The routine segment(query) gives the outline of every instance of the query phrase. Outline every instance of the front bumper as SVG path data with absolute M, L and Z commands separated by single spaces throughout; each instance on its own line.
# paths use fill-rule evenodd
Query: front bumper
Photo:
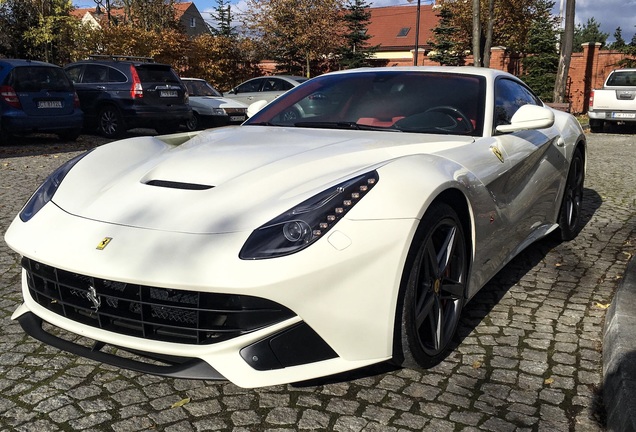
M 619 111 L 621 110 L 611 111 L 596 110 L 594 111 L 589 111 L 588 114 L 589 118 L 593 120 L 600 120 L 614 122 L 636 122 L 636 111 Z
M 81 275 L 176 291 L 182 290 L 258 297 L 281 305 L 293 312 L 289 317 L 217 343 L 191 344 L 118 333 L 71 319 L 42 306 L 30 293 L 27 272 L 23 270 L 23 288 L 24 304 L 13 315 L 14 320 L 31 312 L 48 323 L 84 337 L 135 352 L 142 352 L 157 357 L 174 357 L 203 360 L 215 371 L 208 378 L 223 377 L 242 387 L 255 387 L 301 381 L 354 369 L 387 360 L 391 357 L 397 296 L 406 252 L 417 223 L 413 220 L 353 221 L 344 219 L 330 235 L 299 253 L 275 259 L 250 261 L 239 260 L 237 255 L 249 233 L 234 233 L 199 235 L 139 229 L 107 224 L 71 216 L 49 202 L 30 222 L 24 223 L 17 218 L 6 234 L 7 243 L 20 254 L 41 263 Z M 312 339 L 292 332 L 298 326 L 305 326 L 317 336 Z M 324 342 L 319 352 L 332 354 L 306 357 L 304 353 Z M 113 239 L 104 250 L 96 250 L 97 244 L 106 236 Z M 292 360 L 279 358 L 285 349 L 295 352 Z M 90 311 L 92 303 L 85 299 L 84 308 Z M 283 364 L 271 366 L 272 358 Z M 383 234 L 369 237 L 369 231 Z

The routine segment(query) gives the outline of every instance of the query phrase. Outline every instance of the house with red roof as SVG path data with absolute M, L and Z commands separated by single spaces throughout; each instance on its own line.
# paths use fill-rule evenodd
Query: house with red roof
M 439 19 L 432 5 L 420 5 L 419 35 L 417 31 L 417 6 L 413 5 L 381 7 L 368 9 L 371 15 L 366 34 L 372 35 L 368 42 L 370 46 L 380 45 L 371 61 L 378 66 L 405 66 L 414 64 L 414 57 L 416 38 L 419 52 L 418 65 L 425 64 L 425 53 L 431 50 L 430 41 L 433 37 L 432 29 L 437 26 Z
M 192 37 L 202 34 L 209 33 L 209 28 L 199 11 L 193 2 L 181 2 L 174 4 L 175 14 L 176 18 L 181 22 L 186 33 Z M 101 28 L 109 19 L 117 21 L 121 21 L 125 20 L 124 8 L 113 7 L 109 7 L 107 11 L 105 7 L 97 7 L 95 8 L 78 8 L 72 11 L 71 15 L 79 19 L 84 23 L 96 28 Z

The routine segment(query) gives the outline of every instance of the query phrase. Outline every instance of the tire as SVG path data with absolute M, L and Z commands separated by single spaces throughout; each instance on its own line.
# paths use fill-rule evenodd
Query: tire
M 59 139 L 63 141 L 69 141 L 73 142 L 77 140 L 79 137 L 81 133 L 81 129 L 71 129 L 63 131 L 57 134 Z
M 185 122 L 186 129 L 189 131 L 195 131 L 201 128 L 201 120 L 200 116 L 196 113 L 192 113 L 194 114 Z
M 457 329 L 466 296 L 466 285 L 469 263 L 465 234 L 457 213 L 448 204 L 438 203 L 432 205 L 422 219 L 413 241 L 402 279 L 401 296 L 397 311 L 396 324 L 400 330 L 395 340 L 393 362 L 401 366 L 415 369 L 432 367 L 442 361 L 446 356 Z
M 591 132 L 595 133 L 599 133 L 603 132 L 604 122 L 601 120 L 590 120 L 589 124 Z
M 286 123 L 292 123 L 301 118 L 301 115 L 297 108 L 291 108 L 285 111 L 280 114 L 280 118 L 281 122 Z
M 119 111 L 115 106 L 107 105 L 102 108 L 99 112 L 97 120 L 97 131 L 103 136 L 109 138 L 117 138 L 122 136 L 126 128 L 125 127 L 123 119 Z
M 583 197 L 584 181 L 585 172 L 584 171 L 584 161 L 582 153 L 580 149 L 576 149 L 571 162 L 566 183 L 558 220 L 560 235 L 562 241 L 569 241 L 575 238 L 582 228 L 581 218 L 581 210 Z

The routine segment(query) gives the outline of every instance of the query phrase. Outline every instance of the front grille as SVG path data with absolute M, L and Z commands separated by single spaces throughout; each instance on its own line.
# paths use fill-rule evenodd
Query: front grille
M 224 108 L 224 109 L 228 115 L 234 115 L 241 114 L 245 114 L 247 110 L 246 108 Z
M 23 257 L 22 266 L 26 271 L 29 291 L 32 298 L 41 306 L 64 317 L 87 325 L 121 334 L 161 341 L 190 344 L 211 344 L 227 340 L 282 321 L 293 317 L 294 313 L 281 305 L 265 299 L 250 296 L 209 293 L 152 287 L 96 278 L 62 270 Z

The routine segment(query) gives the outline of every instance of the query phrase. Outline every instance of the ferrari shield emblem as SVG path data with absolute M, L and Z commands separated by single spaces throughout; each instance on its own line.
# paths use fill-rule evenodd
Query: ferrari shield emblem
M 109 244 L 112 239 L 111 237 L 105 237 L 104 239 L 99 242 L 96 248 L 98 250 L 102 250 Z
M 490 146 L 491 150 L 498 159 L 503 163 L 504 161 L 504 157 L 502 153 L 497 146 Z

